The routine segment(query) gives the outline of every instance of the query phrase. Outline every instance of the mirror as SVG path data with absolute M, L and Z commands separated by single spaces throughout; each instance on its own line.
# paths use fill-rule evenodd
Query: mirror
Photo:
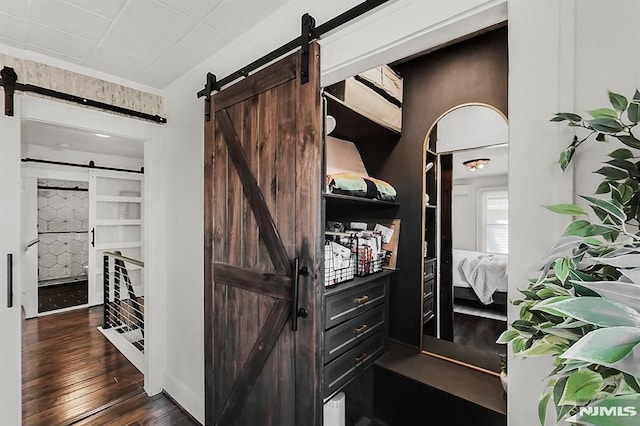
M 508 200 L 508 125 L 505 116 L 492 106 L 480 104 L 465 104 L 448 111 L 439 118 L 431 128 L 425 141 L 424 167 L 423 252 L 424 261 L 423 282 L 422 349 L 427 354 L 451 360 L 496 375 L 500 372 L 500 358 L 506 356 L 506 346 L 494 343 L 507 326 Z

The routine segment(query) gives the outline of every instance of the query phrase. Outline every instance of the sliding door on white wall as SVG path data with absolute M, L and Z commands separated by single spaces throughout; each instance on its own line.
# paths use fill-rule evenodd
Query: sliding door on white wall
M 142 213 L 143 191 L 143 175 L 138 173 L 108 171 L 92 169 L 89 176 L 89 306 L 103 304 L 103 258 L 104 252 L 114 252 L 119 251 L 122 255 L 136 259 L 143 260 L 143 228 Z M 128 272 L 132 282 L 137 297 L 143 296 L 143 270 L 132 266 Z

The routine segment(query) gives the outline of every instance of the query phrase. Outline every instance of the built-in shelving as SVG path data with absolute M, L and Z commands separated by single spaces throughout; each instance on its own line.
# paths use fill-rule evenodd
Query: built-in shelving
M 118 196 L 100 195 L 95 196 L 97 202 L 113 202 L 136 203 L 142 203 L 142 197 L 128 196 Z
M 346 139 L 351 140 L 364 138 L 372 134 L 385 136 L 390 141 L 397 141 L 400 136 L 400 132 L 385 125 L 377 120 L 373 117 L 347 104 L 328 92 L 324 92 L 324 95 L 327 100 L 329 113 L 336 118 L 337 125 L 333 133 L 343 134 L 347 132 L 355 137 Z

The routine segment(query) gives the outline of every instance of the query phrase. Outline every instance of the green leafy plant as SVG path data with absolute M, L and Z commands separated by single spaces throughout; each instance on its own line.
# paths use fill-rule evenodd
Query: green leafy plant
M 514 353 L 525 357 L 552 356 L 554 369 L 546 379 L 546 388 L 539 401 L 539 420 L 544 425 L 549 400 L 555 407 L 557 421 L 579 414 L 581 407 L 607 406 L 618 403 L 640 407 L 640 234 L 638 230 L 640 207 L 640 142 L 632 132 L 640 121 L 640 92 L 636 91 L 632 100 L 615 93 L 609 93 L 610 107 L 589 111 L 591 118 L 585 119 L 574 113 L 557 113 L 551 121 L 564 122 L 586 134 L 582 139 L 576 136 L 560 157 L 559 162 L 563 170 L 569 166 L 577 149 L 588 140 L 603 142 L 614 140 L 624 145 L 610 153 L 603 167 L 596 171 L 603 179 L 596 191 L 601 197 L 582 196 L 583 203 L 593 211 L 595 218 L 591 219 L 583 206 L 570 204 L 547 206 L 552 212 L 576 217 L 552 248 L 537 278 L 530 280 L 527 290 L 522 290 L 523 298 L 512 302 L 520 308 L 518 317 L 497 341 L 511 345 Z M 638 424 L 636 416 L 629 424 Z M 610 424 L 596 423 L 590 419 L 589 424 Z

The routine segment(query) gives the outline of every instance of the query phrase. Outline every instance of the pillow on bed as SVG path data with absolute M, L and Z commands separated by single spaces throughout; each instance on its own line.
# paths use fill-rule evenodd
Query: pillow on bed
M 328 192 L 339 194 L 389 201 L 395 201 L 396 197 L 396 191 L 390 184 L 382 180 L 369 177 L 363 177 L 359 175 L 351 173 L 337 173 L 326 176 L 326 181 Z

